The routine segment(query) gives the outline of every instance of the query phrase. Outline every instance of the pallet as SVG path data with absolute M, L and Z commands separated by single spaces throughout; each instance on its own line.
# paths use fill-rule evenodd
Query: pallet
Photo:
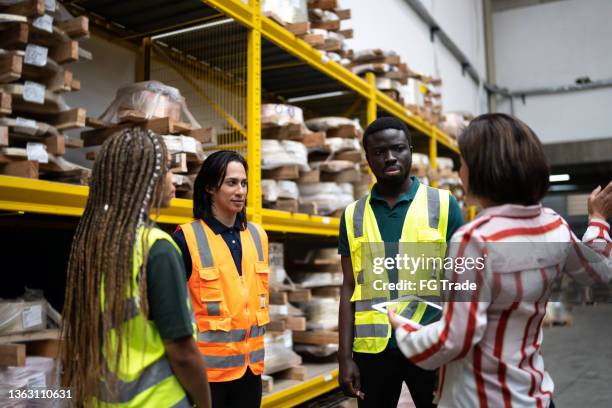
M 346 169 L 336 173 L 324 172 L 321 173 L 321 181 L 324 182 L 348 183 L 352 183 L 360 181 L 361 176 L 359 170 L 352 168 Z
M 281 305 L 286 304 L 290 302 L 309 302 L 312 298 L 312 294 L 310 289 L 295 289 L 287 291 L 280 291 L 270 292 L 270 304 L 274 304 Z
M 302 142 L 307 148 L 321 148 L 325 147 L 326 132 L 312 132 L 304 134 Z
M 268 208 L 277 210 L 282 211 L 296 213 L 299 209 L 299 204 L 297 199 L 278 198 L 276 202 L 272 203 Z
M 0 89 L 0 115 L 7 115 L 12 113 L 12 98 L 11 94 L 4 92 Z
M 308 9 L 312 9 L 317 8 L 325 10 L 331 10 L 329 11 L 335 10 L 338 6 L 337 0 L 308 0 L 308 1 L 307 5 Z
M 303 332 L 296 332 L 292 333 L 293 337 L 293 342 L 301 344 L 321 345 L 332 344 L 339 344 L 339 336 L 338 332 L 330 331 L 307 331 Z
M 262 179 L 287 180 L 295 180 L 299 178 L 299 169 L 298 165 L 289 165 L 287 166 L 282 166 L 278 168 L 269 170 L 262 170 Z
M 353 150 L 349 150 L 347 151 L 342 151 L 334 154 L 334 160 L 339 160 L 350 161 L 356 163 L 360 163 L 365 159 L 361 151 Z
M 34 18 L 42 16 L 45 14 L 45 0 L 25 0 L 14 4 L 0 5 L 0 13 L 5 14 L 20 15 L 26 17 Z
M 310 33 L 300 36 L 300 38 L 311 46 L 315 48 L 319 48 L 324 46 L 325 44 L 325 39 L 323 35 L 317 34 L 311 34 Z
M 293 34 L 298 36 L 308 34 L 309 31 L 311 26 L 310 27 L 310 22 L 299 22 L 297 23 L 289 23 L 285 24 L 285 28 Z
M 271 124 L 263 124 L 261 131 L 261 137 L 265 139 L 284 140 L 302 141 L 304 137 L 303 126 L 300 124 L 290 124 L 283 126 L 279 126 Z
M 193 137 L 202 143 L 207 143 L 212 140 L 214 133 L 213 128 L 201 129 L 193 129 L 190 125 L 183 122 L 175 121 L 169 118 L 156 118 L 146 119 L 143 114 L 139 112 L 131 111 L 131 113 L 123 115 L 119 124 L 113 124 L 103 123 L 94 119 L 87 119 L 87 125 L 94 127 L 94 129 L 84 131 L 80 134 L 85 146 L 95 146 L 103 144 L 105 140 L 112 136 L 117 132 L 127 128 L 137 126 L 145 129 L 149 129 L 155 133 L 163 135 L 178 134 Z
M 320 181 L 320 172 L 318 169 L 314 169 L 306 172 L 300 172 L 299 177 L 296 181 L 299 184 L 306 184 L 319 183 Z

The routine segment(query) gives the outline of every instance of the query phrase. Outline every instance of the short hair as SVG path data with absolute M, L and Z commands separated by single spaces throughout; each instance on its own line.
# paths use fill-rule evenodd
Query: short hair
M 541 142 L 533 131 L 522 121 L 509 115 L 498 113 L 480 115 L 472 121 L 459 137 L 458 142 L 461 155 L 469 170 L 469 191 L 476 196 L 486 198 L 499 205 L 511 203 L 525 205 L 534 205 L 539 203 L 548 190 L 550 169 Z
M 212 216 L 212 195 L 206 190 L 211 189 L 216 190 L 221 187 L 226 175 L 227 168 L 230 162 L 234 161 L 243 165 L 246 172 L 248 172 L 248 168 L 247 163 L 243 156 L 233 151 L 226 150 L 222 150 L 213 153 L 205 159 L 196 178 L 194 183 L 193 204 L 193 214 L 195 219 L 203 219 L 208 216 Z M 246 201 L 245 206 L 241 212 L 236 216 L 244 230 L 247 222 L 246 213 Z
M 383 116 L 385 117 L 380 117 L 373 121 L 366 129 L 363 136 L 363 147 L 367 154 L 367 142 L 370 135 L 386 129 L 394 129 L 403 131 L 405 135 L 409 145 L 412 145 L 410 131 L 406 123 L 395 117 L 389 116 Z

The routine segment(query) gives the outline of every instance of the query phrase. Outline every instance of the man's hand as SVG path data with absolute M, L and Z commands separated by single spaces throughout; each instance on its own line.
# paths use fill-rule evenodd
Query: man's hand
M 360 374 L 359 369 L 354 361 L 350 358 L 346 358 L 339 361 L 339 382 L 342 390 L 346 396 L 355 398 L 364 399 L 365 395 L 364 393 L 360 391 Z
M 588 203 L 589 220 L 596 218 L 606 220 L 612 216 L 612 181 L 603 189 L 599 186 L 593 190 L 589 197 Z

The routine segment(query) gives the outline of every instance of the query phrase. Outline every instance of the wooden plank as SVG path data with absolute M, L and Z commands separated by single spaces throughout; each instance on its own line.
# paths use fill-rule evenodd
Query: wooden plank
M 60 65 L 73 62 L 78 61 L 79 57 L 79 45 L 77 41 L 72 40 L 64 42 L 50 48 L 48 54 L 49 58 L 51 58 Z
M 339 300 L 341 288 L 339 287 L 321 287 L 319 288 L 313 288 L 312 291 L 313 292 L 313 296 L 319 297 L 323 297 L 338 298 Z
M 274 387 L 274 379 L 272 376 L 268 375 L 263 375 L 261 376 L 262 386 L 262 392 L 265 393 L 269 393 L 273 391 Z
M 299 206 L 298 212 L 301 213 L 312 215 L 317 215 L 318 213 L 318 207 L 316 202 L 311 202 L 307 203 L 300 203 Z
M 335 344 L 339 344 L 339 337 L 338 332 L 326 331 L 311 331 L 299 332 L 297 331 L 292 333 L 294 343 L 309 344 L 318 345 Z
M 36 356 L 53 358 L 55 359 L 59 357 L 59 351 L 63 340 L 57 339 L 42 339 L 38 340 L 29 341 L 25 344 L 26 348 L 27 355 L 32 356 Z
M 12 98 L 11 94 L 4 92 L 0 91 L 0 114 L 2 114 L 7 115 L 12 113 Z
M 360 132 L 355 125 L 350 124 L 346 124 L 332 129 L 328 129 L 326 133 L 328 138 L 332 137 L 349 138 L 357 138 L 360 136 Z
M 266 329 L 269 331 L 282 331 L 286 330 L 286 320 L 274 320 L 270 322 L 266 325 Z
M 325 10 L 335 10 L 338 6 L 337 0 L 309 0 L 307 6 L 309 9 L 318 8 Z
M 200 128 L 198 129 L 193 129 L 188 132 L 187 131 L 187 135 L 194 138 L 202 143 L 210 143 L 213 141 L 215 134 L 215 128 Z
M 337 15 L 340 20 L 346 20 L 351 18 L 351 9 L 334 9 L 334 13 Z
M 0 344 L 0 366 L 25 366 L 26 354 L 26 346 L 23 344 Z
M 285 28 L 295 35 L 303 35 L 307 34 L 310 29 L 310 22 L 305 21 L 307 22 L 290 23 L 286 24 Z
M 59 329 L 47 329 L 27 333 L 4 335 L 0 336 L 0 344 L 12 343 L 21 342 L 26 342 L 38 340 L 51 339 L 60 339 L 60 333 Z
M 312 297 L 312 294 L 310 289 L 300 289 L 292 291 L 288 292 L 288 297 L 290 302 L 307 302 L 311 301 Z
M 296 165 L 291 165 L 287 166 L 283 166 L 275 169 L 267 170 L 262 170 L 262 178 L 268 179 L 283 180 L 294 180 L 299 178 L 299 167 Z
M 7 23 L 6 28 L 0 32 L 0 48 L 5 49 L 24 49 L 28 42 L 29 29 L 27 23 Z
M 21 78 L 23 63 L 23 56 L 18 55 L 14 52 L 7 52 L 0 55 L 0 83 L 6 83 L 11 82 L 17 80 Z
M 64 155 L 66 146 L 65 145 L 65 139 L 64 135 L 55 135 L 45 138 L 44 141 L 48 152 L 57 155 Z
M 78 138 L 71 137 L 69 138 L 65 138 L 64 142 L 66 148 L 83 148 L 84 146 L 83 140 Z
M 300 176 L 296 182 L 299 184 L 304 184 L 319 183 L 320 181 L 320 171 L 317 169 L 316 169 L 306 172 L 300 172 Z
M 324 29 L 330 31 L 336 31 L 340 29 L 340 20 L 334 20 L 330 21 L 321 21 L 317 22 L 315 21 L 311 22 L 311 27 L 314 29 Z
M 288 329 L 294 331 L 305 331 L 306 329 L 306 319 L 305 317 L 293 316 L 289 316 L 285 319 L 286 323 L 286 329 Z
M 89 36 L 89 21 L 88 17 L 84 16 L 80 16 L 64 21 L 60 21 L 56 23 L 57 27 L 66 33 L 69 37 L 73 38 L 83 38 Z
M 317 48 L 318 47 L 324 46 L 325 42 L 325 39 L 323 35 L 317 34 L 307 34 L 301 37 L 302 40 L 306 42 L 313 47 Z
M 334 155 L 334 160 L 342 160 L 351 161 L 355 163 L 360 163 L 362 160 L 362 155 L 361 151 L 353 150 L 351 151 L 347 151 L 339 152 Z
M 278 378 L 299 381 L 304 381 L 306 377 L 307 371 L 306 366 L 295 366 L 283 371 L 279 372 L 277 375 Z
M 12 176 L 28 178 L 37 179 L 39 175 L 39 163 L 35 161 L 23 160 L 18 160 L 8 163 L 0 164 L 0 174 Z
M 7 14 L 19 15 L 33 18 L 41 16 L 45 14 L 45 0 L 25 0 L 12 4 L 0 5 L 0 13 Z
M 74 108 L 72 109 L 52 114 L 40 114 L 35 116 L 43 122 L 46 122 L 60 130 L 64 130 L 80 128 L 84 127 L 86 123 L 86 110 L 82 108 Z
M 292 212 L 298 212 L 299 208 L 299 205 L 298 200 L 295 199 L 279 198 L 272 206 L 271 208 L 281 211 Z
M 298 124 L 290 124 L 285 126 L 267 125 L 262 126 L 262 130 L 261 132 L 262 138 L 268 139 L 285 140 L 294 140 L 301 141 L 303 138 L 302 125 Z
M 313 132 L 304 134 L 302 142 L 307 148 L 321 148 L 325 146 L 326 132 Z
M 288 297 L 287 292 L 270 292 L 269 296 L 269 300 L 270 304 L 279 305 L 283 305 L 288 303 Z
M 352 39 L 354 34 L 353 29 L 346 29 L 344 30 L 340 30 L 339 29 L 338 34 L 340 34 L 346 39 Z
M 352 169 L 346 169 L 336 173 L 321 172 L 321 181 L 326 182 L 347 183 L 351 183 L 356 182 L 360 180 L 360 172 L 356 169 L 350 168 Z
M 176 153 L 171 155 L 171 170 L 178 173 L 185 173 L 188 171 L 187 160 L 187 154 L 185 153 Z

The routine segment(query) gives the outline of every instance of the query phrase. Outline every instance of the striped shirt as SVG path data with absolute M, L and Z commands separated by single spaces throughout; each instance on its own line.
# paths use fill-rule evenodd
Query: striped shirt
M 441 320 L 415 331 L 406 325 L 395 330 L 399 348 L 412 362 L 427 370 L 442 367 L 436 398 L 440 407 L 548 407 L 555 385 L 546 371 L 540 350 L 543 338 L 541 327 L 554 280 L 564 273 L 583 284 L 589 285 L 612 280 L 612 243 L 609 224 L 602 220 L 591 220 L 581 243 L 576 237 L 563 218 L 550 209 L 534 206 L 504 205 L 485 209 L 477 219 L 459 229 L 452 239 L 449 253 L 451 257 L 488 257 L 485 268 L 473 273 L 479 288 L 465 301 L 453 301 L 453 291 L 445 304 Z M 521 257 L 500 251 L 492 253 L 489 249 L 500 243 L 512 242 L 545 247 L 549 252 L 532 256 L 528 250 Z M 450 277 L 451 282 L 464 282 L 470 274 L 458 273 L 455 268 Z M 500 289 L 507 299 L 499 299 Z

